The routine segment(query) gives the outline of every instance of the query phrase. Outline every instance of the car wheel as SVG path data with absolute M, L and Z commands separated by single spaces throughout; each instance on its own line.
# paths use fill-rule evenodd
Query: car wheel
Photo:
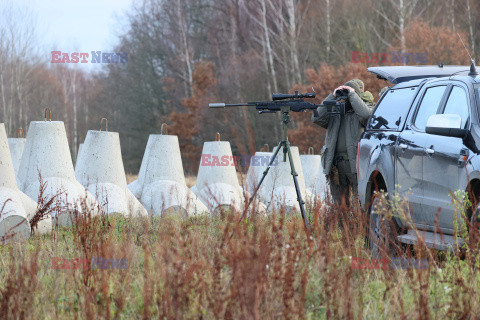
M 390 257 L 394 252 L 396 245 L 396 237 L 398 229 L 393 218 L 386 218 L 384 214 L 385 211 L 390 210 L 387 206 L 386 201 L 381 199 L 380 195 L 374 195 L 369 214 L 369 225 L 368 242 L 372 257 L 376 259 Z
M 480 224 L 480 204 L 478 204 L 474 213 L 475 214 L 472 214 L 470 221 L 473 227 L 474 226 L 479 226 Z
M 471 243 L 477 243 L 480 237 L 480 204 L 478 204 L 475 210 L 472 210 L 470 220 L 470 224 L 468 227 L 469 232 L 467 237 Z

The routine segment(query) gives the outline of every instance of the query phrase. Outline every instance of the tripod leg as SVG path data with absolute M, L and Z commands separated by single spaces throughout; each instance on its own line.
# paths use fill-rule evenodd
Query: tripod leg
M 294 166 L 292 154 L 291 155 L 290 143 L 287 140 L 286 143 L 291 170 L 291 172 L 293 179 L 296 191 L 298 203 L 299 203 L 301 214 L 304 221 L 305 227 L 308 231 L 309 229 L 309 223 L 306 214 L 305 208 L 304 206 L 305 202 L 303 201 L 298 182 L 297 178 L 298 174 L 297 174 Z
M 275 160 L 282 146 L 286 143 L 285 141 L 281 141 L 278 146 L 271 159 L 267 167 L 264 171 L 261 179 L 255 188 L 254 192 L 248 202 L 239 220 L 239 222 L 243 219 L 247 212 L 250 206 L 258 192 L 258 191 L 264 180 Z M 236 226 L 235 227 L 231 234 L 230 238 L 232 238 L 235 230 Z
M 284 143 L 284 141 L 281 141 L 278 146 L 276 151 L 275 152 L 272 156 L 270 161 L 267 167 L 264 171 L 261 179 L 258 183 L 245 210 L 247 210 L 251 202 L 252 202 L 256 195 L 258 191 L 275 160 L 281 148 Z

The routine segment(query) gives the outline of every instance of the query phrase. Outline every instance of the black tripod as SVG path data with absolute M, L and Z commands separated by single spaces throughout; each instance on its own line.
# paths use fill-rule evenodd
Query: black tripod
M 287 135 L 287 125 L 290 121 L 289 111 L 291 111 L 289 106 L 282 106 L 281 109 L 282 114 L 283 132 L 283 140 L 279 144 L 261 178 L 252 195 L 239 220 L 240 221 L 243 219 L 249 207 L 253 201 L 259 189 L 268 173 L 276 158 L 281 148 L 283 149 L 283 162 L 285 162 L 287 154 L 290 163 L 291 173 L 295 186 L 297 196 L 297 200 L 299 204 L 302 217 L 307 231 L 310 229 L 309 223 L 307 218 L 305 209 L 304 205 L 305 203 L 302 198 L 297 178 L 298 175 L 295 169 L 291 152 L 290 145 Z M 234 229 L 230 237 L 232 237 L 235 230 Z

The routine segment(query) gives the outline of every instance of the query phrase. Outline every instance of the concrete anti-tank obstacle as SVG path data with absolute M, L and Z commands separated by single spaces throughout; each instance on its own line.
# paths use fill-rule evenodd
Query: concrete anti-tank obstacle
M 188 187 L 177 182 L 168 180 L 158 180 L 147 185 L 143 190 L 141 199 L 148 211 L 156 215 L 177 214 L 184 218 L 185 218 L 191 215 L 208 212 L 207 208 Z
M 178 137 L 166 134 L 166 125 L 162 124 L 161 134 L 150 134 L 147 144 L 137 180 L 129 184 L 128 187 L 134 196 L 139 198 L 149 213 L 160 215 L 170 213 L 175 213 L 185 216 L 208 212 L 207 208 L 201 201 L 186 185 L 178 139 Z
M 31 230 L 29 221 L 35 215 L 37 206 L 35 202 L 29 198 L 18 189 L 15 176 L 14 169 L 10 153 L 4 124 L 2 122 L 0 125 L 0 242 L 2 242 L 30 237 Z M 51 231 L 51 220 L 41 220 L 37 226 L 36 233 L 43 233 Z
M 77 163 L 83 149 L 83 147 L 84 143 L 80 143 L 78 149 L 77 153 L 77 157 L 75 161 L 75 165 Z
M 191 188 L 195 193 L 207 206 L 212 213 L 217 213 L 223 209 L 228 209 L 232 207 L 238 211 L 241 209 L 242 199 L 241 189 L 237 175 L 229 141 L 221 141 L 218 133 L 215 141 L 205 142 L 202 150 L 202 154 L 195 186 Z
M 19 128 L 17 132 L 17 138 L 8 138 L 8 142 L 14 168 L 15 174 L 15 176 L 17 176 L 24 148 L 26 140 L 24 137 L 24 132 L 22 128 Z M 18 184 L 18 179 L 17 182 Z
M 120 213 L 126 216 L 146 216 L 147 212 L 135 197 L 131 196 L 131 192 L 127 188 L 125 172 L 122 159 L 119 135 L 117 132 L 99 131 L 89 130 L 78 158 L 75 169 L 75 174 L 78 181 L 91 193 L 96 196 L 106 213 Z
M 283 152 L 281 149 L 277 156 L 276 165 L 272 166 L 263 183 L 261 197 L 268 208 L 279 209 L 284 206 L 287 212 L 294 210 L 300 211 L 295 187 L 291 173 L 290 163 L 287 154 L 285 163 L 283 160 Z M 304 201 L 311 201 L 313 197 L 312 197 L 311 193 L 306 190 L 305 183 L 298 147 L 290 146 L 296 173 L 298 174 L 297 178 L 301 194 Z M 273 150 L 274 154 L 278 147 Z
M 247 172 L 246 183 L 245 189 L 251 194 L 253 194 L 256 187 L 258 183 L 263 175 L 263 173 L 272 157 L 272 152 L 269 152 L 269 148 L 267 144 L 258 152 L 256 152 L 254 156 L 250 159 L 250 164 Z M 263 185 L 259 188 L 258 194 L 261 194 Z
M 316 178 L 314 190 L 314 194 L 322 201 L 324 201 L 327 199 L 329 192 L 329 187 L 328 182 L 324 173 L 323 172 L 322 161 L 320 160 L 319 168 L 318 170 L 318 174 Z
M 308 154 L 304 155 L 300 155 L 301 165 L 302 163 L 302 169 L 304 173 L 305 184 L 308 191 L 315 195 L 315 186 L 320 170 L 321 163 L 321 159 L 320 155 L 314 155 L 314 150 L 311 146 L 308 150 Z
M 8 138 L 8 142 L 11 154 L 15 174 L 17 177 L 19 167 L 21 162 L 23 151 L 26 141 L 26 139 L 22 138 Z
M 238 211 L 242 210 L 245 203 L 245 197 L 251 196 L 241 188 L 238 179 L 235 167 L 235 162 L 232 153 L 229 141 L 220 141 L 220 135 L 217 133 L 216 141 L 205 142 L 203 147 L 202 154 L 197 177 L 196 185 L 192 187 L 192 190 L 207 206 L 212 213 L 216 214 L 223 210 L 227 210 L 233 208 Z M 265 213 L 265 206 L 257 201 L 254 206 L 261 213 Z
M 0 162 L 3 166 L 0 170 L 5 173 L 0 180 L 0 186 L 10 190 L 13 190 L 16 195 L 15 199 L 18 199 L 21 204 L 29 222 L 32 220 L 37 212 L 37 203 L 21 191 L 18 189 L 18 177 L 16 176 L 15 183 L 12 183 L 11 175 L 12 173 L 10 164 L 8 163 L 8 159 L 3 157 L 9 154 L 9 150 L 5 149 L 5 144 L 4 144 L 1 151 L 2 156 Z M 51 215 L 44 215 L 41 220 L 37 221 L 36 225 L 33 230 L 34 234 L 40 235 L 52 232 L 52 226 Z M 3 124 L 1 124 L 0 133 L 1 138 L 0 139 L 1 143 L 7 140 L 5 132 L 5 128 Z M 21 130 L 21 135 L 23 138 L 23 130 Z M 14 202 L 18 202 L 17 200 L 13 201 Z
M 51 121 L 51 116 L 49 121 L 34 121 L 30 123 L 29 129 L 27 135 L 27 139 L 18 174 L 18 178 L 20 182 L 19 188 L 32 199 L 38 199 L 40 192 L 40 174 L 44 183 L 44 190 L 42 196 L 47 199 L 55 198 L 55 204 L 54 217 L 59 225 L 69 225 L 73 222 L 72 213 L 80 211 L 80 214 L 90 213 L 93 216 L 99 214 L 99 205 L 95 198 L 76 180 L 66 134 L 64 123 L 60 121 Z
M 8 188 L 0 187 L 0 239 L 0 243 L 2 243 L 24 239 L 28 239 L 31 233 L 29 221 L 19 195 L 15 190 Z

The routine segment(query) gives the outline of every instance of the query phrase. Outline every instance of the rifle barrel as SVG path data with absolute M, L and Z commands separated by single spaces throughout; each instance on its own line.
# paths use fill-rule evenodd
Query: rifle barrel
M 217 108 L 234 107 L 245 106 L 249 106 L 249 105 L 244 103 L 234 104 L 216 103 L 210 103 L 209 106 L 211 108 Z
M 251 106 L 250 104 L 244 103 L 239 103 L 235 104 L 225 104 L 225 107 L 232 107 L 247 106 Z

